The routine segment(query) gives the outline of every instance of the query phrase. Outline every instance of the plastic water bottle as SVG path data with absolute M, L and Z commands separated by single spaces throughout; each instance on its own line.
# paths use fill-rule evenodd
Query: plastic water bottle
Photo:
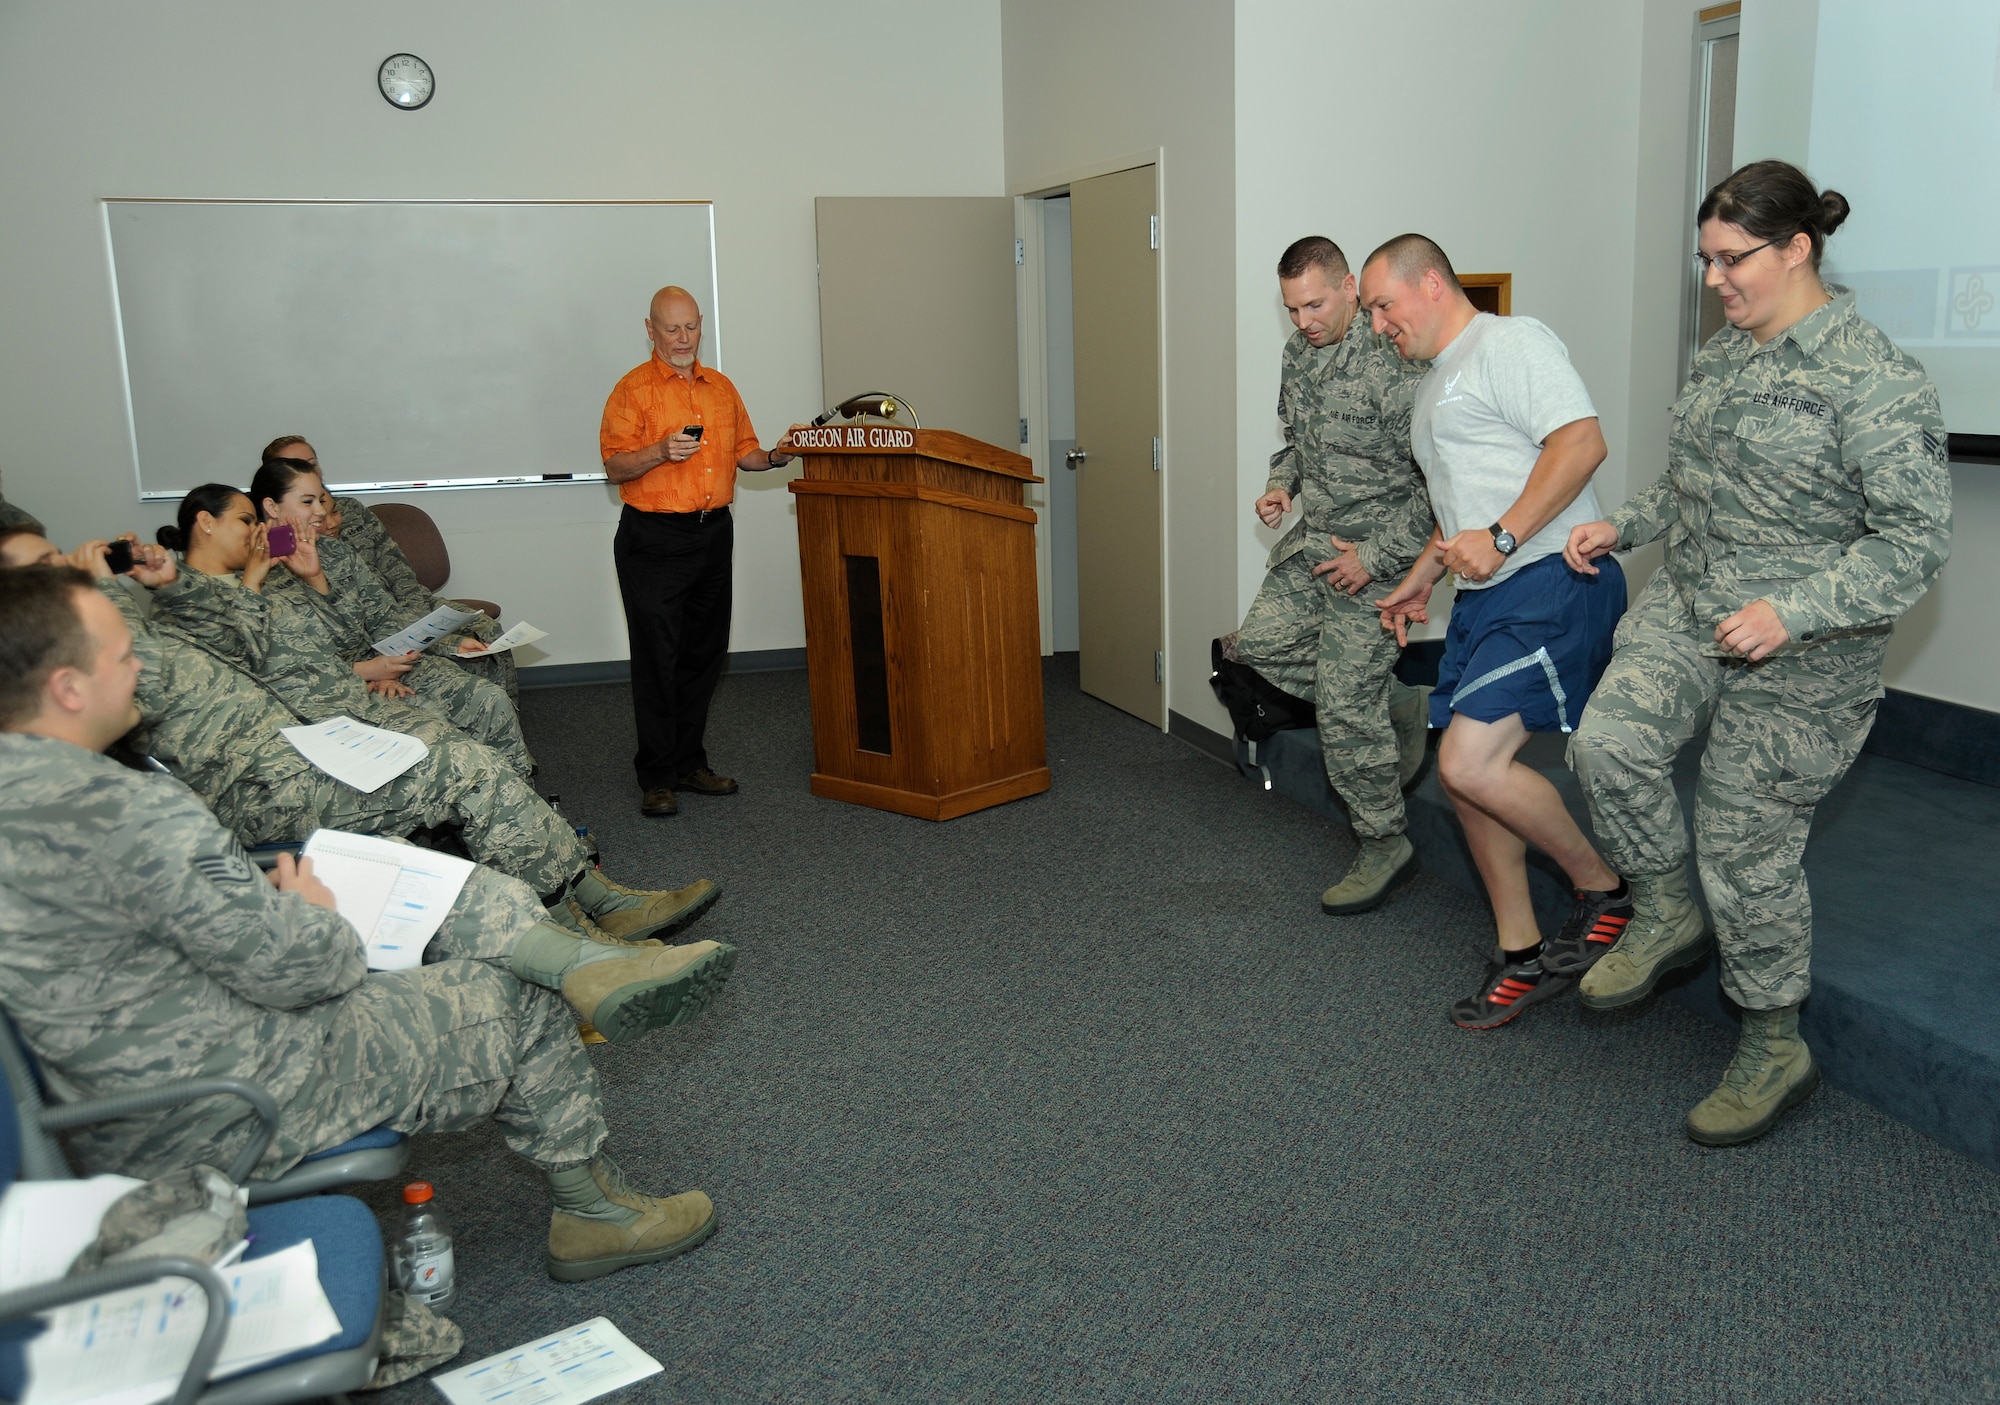
M 432 1184 L 419 1181 L 406 1186 L 403 1193 L 405 1205 L 402 1221 L 392 1246 L 396 1283 L 410 1298 L 435 1309 L 448 1305 L 456 1296 L 455 1264 L 449 1227 L 434 1206 Z

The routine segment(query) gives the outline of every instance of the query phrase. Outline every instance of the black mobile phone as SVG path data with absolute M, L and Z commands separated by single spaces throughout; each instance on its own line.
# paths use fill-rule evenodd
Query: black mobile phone
M 123 575 L 132 571 L 137 562 L 133 543 L 127 540 L 117 540 L 110 543 L 106 553 L 107 568 L 115 575 Z
M 698 424 L 684 426 L 682 433 L 698 441 L 702 438 L 704 426 Z

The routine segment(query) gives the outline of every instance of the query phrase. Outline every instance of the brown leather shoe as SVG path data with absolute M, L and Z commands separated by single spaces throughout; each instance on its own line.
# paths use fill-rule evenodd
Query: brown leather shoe
M 648 788 L 643 792 L 641 806 L 642 816 L 650 818 L 672 817 L 678 813 L 677 799 L 672 788 L 664 786 Z
M 739 787 L 736 779 L 720 776 L 705 767 L 680 778 L 679 784 L 682 789 L 706 796 L 722 796 L 736 793 Z

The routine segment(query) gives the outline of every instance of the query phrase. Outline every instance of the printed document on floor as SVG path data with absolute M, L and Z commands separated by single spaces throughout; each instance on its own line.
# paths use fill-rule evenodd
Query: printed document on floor
M 547 633 L 522 620 L 491 641 L 484 651 L 465 656 L 475 658 L 487 654 L 492 654 L 510 650 L 520 645 L 531 644 L 547 637 Z
M 371 793 L 417 764 L 428 754 L 428 748 L 417 737 L 369 726 L 341 714 L 323 723 L 283 728 L 280 733 L 314 766 L 357 791 Z
M 202 1292 L 186 1279 L 166 1278 L 151 1284 L 99 1296 L 48 1313 L 49 1328 L 27 1344 L 28 1385 L 20 1405 L 149 1405 L 170 1396 L 194 1350 L 208 1308 Z M 236 1374 L 339 1335 L 342 1327 L 319 1283 L 315 1248 L 309 1239 L 272 1255 L 218 1271 L 230 1294 L 228 1328 L 212 1380 Z
M 576 1405 L 662 1371 L 661 1364 L 632 1343 L 607 1319 L 602 1316 L 431 1379 L 451 1405 L 494 1405 L 503 1400 L 509 1405 Z
M 464 624 L 478 617 L 483 612 L 462 610 L 447 606 L 441 606 L 399 632 L 375 642 L 373 646 L 380 654 L 391 657 L 425 649 L 439 640 L 455 632 Z
M 400 970 L 420 966 L 425 948 L 457 900 L 475 867 L 472 862 L 428 849 L 371 836 L 319 829 L 308 840 L 301 855 L 313 861 L 314 875 L 334 893 L 337 912 L 361 933 L 370 970 Z

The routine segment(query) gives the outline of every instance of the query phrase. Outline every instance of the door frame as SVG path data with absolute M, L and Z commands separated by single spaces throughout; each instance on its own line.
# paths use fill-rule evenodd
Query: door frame
M 1038 475 L 1049 479 L 1056 470 L 1047 460 L 1048 384 L 1044 208 L 1041 200 L 1070 193 L 1071 183 L 1151 165 L 1155 173 L 1154 203 L 1161 220 L 1160 246 L 1155 259 L 1158 362 L 1154 370 L 1159 394 L 1161 454 L 1160 476 L 1161 646 L 1165 658 L 1162 674 L 1162 718 L 1172 718 L 1172 669 L 1170 523 L 1173 462 L 1167 378 L 1167 269 L 1172 237 L 1165 217 L 1166 155 L 1163 147 L 1145 152 L 1096 162 L 1054 173 L 1046 178 L 1014 183 L 1016 238 L 1022 241 L 1023 263 L 1017 273 L 1017 339 L 1021 411 L 1030 426 L 1028 452 Z M 1030 484 L 1031 501 L 1038 508 L 1035 535 L 1043 653 L 1053 651 L 1052 552 L 1046 488 Z

